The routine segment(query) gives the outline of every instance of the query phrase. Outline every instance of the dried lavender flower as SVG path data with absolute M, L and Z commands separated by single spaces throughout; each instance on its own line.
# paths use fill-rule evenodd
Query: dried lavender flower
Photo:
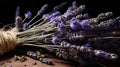
M 73 1 L 72 4 L 72 6 L 68 7 L 67 12 L 71 12 L 77 8 L 77 4 L 76 1 Z
M 86 12 L 83 16 L 83 18 L 88 19 L 89 18 L 89 14 L 87 13 Z
M 60 31 L 65 32 L 66 30 L 66 25 L 65 24 L 61 22 L 61 24 L 60 22 L 58 26 Z
M 77 6 L 78 5 L 76 1 L 73 1 L 72 4 L 72 6 Z
M 52 37 L 52 43 L 55 45 L 59 45 L 60 44 L 60 40 L 57 36 L 53 36 L 55 37 Z
M 46 4 L 44 5 L 43 6 L 38 12 L 38 15 L 40 15 L 48 8 L 48 4 Z
M 25 30 L 29 28 L 29 24 L 28 23 L 24 23 L 23 26 L 24 31 Z
M 22 18 L 19 16 L 17 16 L 15 21 L 15 25 L 19 31 L 21 31 L 23 27 L 23 25 Z
M 95 55 L 101 57 L 102 57 L 109 60 L 116 60 L 118 57 L 119 56 L 113 53 L 109 53 L 102 50 L 94 50 Z
M 77 19 L 73 19 L 72 21 L 71 19 L 70 26 L 72 30 L 77 30 L 81 29 L 81 25 L 79 24 L 79 20 Z
M 78 8 L 72 11 L 73 14 L 76 15 L 84 11 L 85 9 L 85 5 L 80 5 Z
M 80 41 L 84 40 L 85 36 L 85 32 L 81 31 L 77 32 L 72 32 L 68 34 L 67 34 L 69 38 L 70 41 L 74 41 L 79 40 Z
M 83 19 L 83 15 L 81 14 L 78 15 L 74 18 L 79 19 L 81 19 L 79 20 Z
M 56 6 L 53 8 L 55 12 L 56 11 L 57 11 L 62 8 L 68 3 L 66 2 L 61 3 L 60 5 Z
M 107 13 L 102 13 L 97 16 L 97 17 L 99 20 L 103 20 L 108 18 L 112 16 L 113 14 L 113 12 L 105 12 Z
M 82 29 L 91 29 L 90 25 L 88 20 L 84 20 L 80 22 L 80 24 L 82 27 Z
M 71 17 L 74 17 L 74 13 L 73 15 L 71 12 L 67 12 L 62 15 L 63 16 L 67 19 L 65 20 L 69 20 L 73 18 Z
M 118 57 L 119 56 L 114 53 L 107 53 L 106 56 L 106 58 L 110 60 L 115 60 L 113 61 L 117 60 Z
M 26 18 L 30 19 L 32 16 L 32 14 L 29 10 L 26 14 L 25 12 L 25 18 Z
M 15 17 L 16 16 L 20 16 L 20 9 L 19 5 L 16 9 Z
M 59 11 L 54 11 L 56 12 L 52 13 L 52 16 L 57 16 L 61 14 Z

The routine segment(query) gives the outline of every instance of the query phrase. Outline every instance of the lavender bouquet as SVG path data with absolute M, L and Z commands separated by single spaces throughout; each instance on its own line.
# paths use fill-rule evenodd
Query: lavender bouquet
M 87 60 L 92 61 L 98 61 L 100 60 L 96 58 L 101 58 L 106 61 L 110 61 L 114 62 L 119 61 L 120 52 L 120 48 L 119 44 L 120 44 L 119 38 L 120 40 L 119 34 L 120 36 L 119 28 L 120 30 L 119 24 L 120 26 L 120 17 L 112 18 L 110 17 L 113 16 L 113 12 L 108 12 L 99 14 L 94 18 L 90 18 L 89 13 L 85 13 L 84 11 L 85 9 L 85 5 L 79 5 L 74 1 L 70 7 L 62 14 L 59 10 L 63 8 L 62 7 L 66 5 L 67 3 L 65 2 L 53 8 L 55 9 L 49 13 L 45 14 L 44 11 L 48 8 L 48 4 L 46 4 L 37 12 L 36 16 L 35 16 L 32 18 L 32 14 L 29 10 L 26 14 L 25 12 L 25 19 L 22 19 L 19 15 L 19 8 L 17 8 L 16 13 L 16 17 L 15 26 L 9 31 L 13 31 L 11 32 L 15 33 L 15 41 L 16 41 L 14 46 L 23 46 L 25 45 L 30 46 L 34 46 L 44 48 L 49 51 L 51 52 L 51 51 L 55 53 L 57 57 L 61 58 L 65 60 L 71 60 L 76 62 L 79 63 L 86 64 L 83 62 L 87 62 Z M 38 17 L 41 16 L 41 18 L 35 22 L 32 21 Z M 31 19 L 29 22 L 26 22 L 26 19 Z M 0 48 L 5 47 L 6 46 L 1 46 L 0 44 Z M 1 32 L 5 31 L 4 30 L 3 28 Z M 11 48 L 7 49 L 10 50 L 11 50 Z M 3 55 L 5 53 L 4 51 Z

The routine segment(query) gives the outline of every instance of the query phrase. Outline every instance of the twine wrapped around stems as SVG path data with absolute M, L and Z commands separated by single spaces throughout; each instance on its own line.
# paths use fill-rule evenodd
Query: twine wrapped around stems
M 13 28 L 12 30 L 6 31 L 2 31 L 1 29 L 0 34 L 0 55 L 2 55 L 9 51 L 13 50 L 16 46 L 17 40 L 16 33 L 17 29 Z

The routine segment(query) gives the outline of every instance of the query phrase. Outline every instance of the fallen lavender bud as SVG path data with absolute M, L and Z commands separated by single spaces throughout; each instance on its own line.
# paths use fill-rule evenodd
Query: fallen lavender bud
M 46 58 L 42 57 L 38 55 L 37 54 L 37 53 L 30 51 L 27 52 L 27 56 L 28 56 L 34 59 L 41 61 L 41 62 L 46 64 L 51 65 L 53 64 L 52 61 Z

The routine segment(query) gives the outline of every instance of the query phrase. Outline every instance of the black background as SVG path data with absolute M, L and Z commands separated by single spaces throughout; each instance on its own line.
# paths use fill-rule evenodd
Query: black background
M 5 0 L 1 2 L 0 3 L 0 26 L 2 26 L 9 23 L 14 23 L 15 15 L 15 11 L 17 6 L 20 6 L 21 11 L 20 15 L 21 15 L 23 19 L 24 17 L 24 13 L 30 10 L 33 14 L 34 15 L 36 14 L 39 9 L 40 9 L 42 5 L 47 4 L 45 3 L 49 4 L 49 7 L 46 12 L 50 12 L 54 6 L 55 6 L 63 2 L 68 2 L 68 5 L 64 7 L 61 11 L 64 12 L 67 8 L 67 7 L 71 5 L 72 1 L 75 1 L 73 0 Z M 120 14 L 120 2 L 116 0 L 76 0 L 79 5 L 83 4 L 86 5 L 86 13 L 87 11 L 90 15 L 90 17 L 94 17 L 98 15 L 99 13 L 111 11 L 115 14 L 114 15 L 113 17 L 119 16 Z

